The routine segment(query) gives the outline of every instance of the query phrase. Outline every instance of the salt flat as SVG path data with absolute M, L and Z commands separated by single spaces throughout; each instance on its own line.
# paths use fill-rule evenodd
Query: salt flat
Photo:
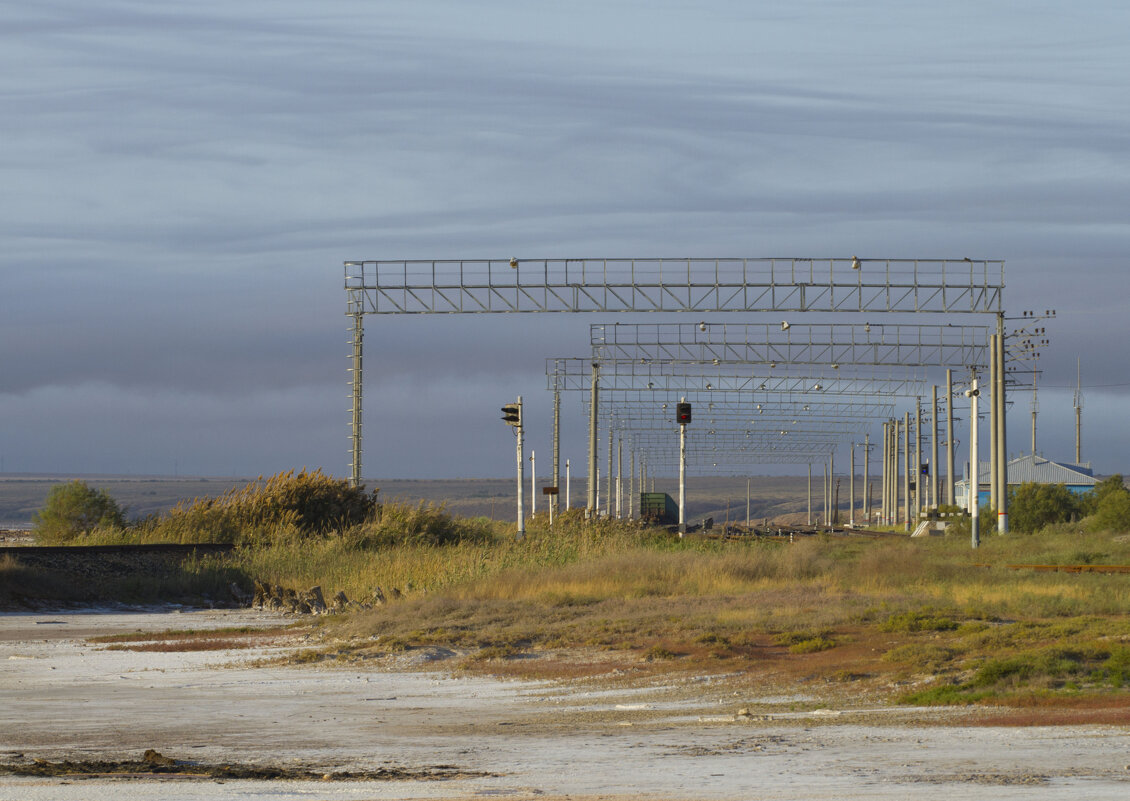
M 679 687 L 602 687 L 470 677 L 444 668 L 443 653 L 416 652 L 407 657 L 342 667 L 262 665 L 262 659 L 304 645 L 295 641 L 245 650 L 162 652 L 113 651 L 85 640 L 97 633 L 278 625 L 279 616 L 245 610 L 9 614 L 0 616 L 0 761 L 136 759 L 148 748 L 182 761 L 311 767 L 325 773 L 395 767 L 422 774 L 438 766 L 454 769 L 461 778 L 372 781 L 283 781 L 146 778 L 0 777 L 0 801 L 161 798 L 173 801 L 208 799 L 654 798 L 659 799 L 1058 799 L 1070 793 L 1092 799 L 1125 799 L 1130 791 L 1130 730 L 1120 727 L 964 727 L 899 723 L 901 710 L 875 710 L 873 725 L 837 724 L 837 709 L 740 717 L 737 706 L 788 700 L 726 697 L 709 677 Z

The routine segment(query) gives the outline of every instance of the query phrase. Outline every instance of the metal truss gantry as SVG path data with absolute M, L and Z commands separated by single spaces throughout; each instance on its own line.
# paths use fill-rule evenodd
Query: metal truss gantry
M 363 317 L 369 314 L 461 314 L 551 312 L 850 312 L 861 313 L 992 314 L 1003 320 L 1004 262 L 999 260 L 893 259 L 850 258 L 721 258 L 433 260 L 365 260 L 344 262 L 347 316 L 351 317 L 352 362 L 351 479 L 354 486 L 360 483 L 363 378 L 362 371 Z
M 641 324 L 623 323 L 590 325 L 593 360 L 603 363 L 616 360 L 672 363 L 778 365 L 815 364 L 831 366 L 946 366 L 973 369 L 987 368 L 990 327 L 963 325 L 861 324 L 737 323 L 703 321 L 697 323 Z
M 927 259 L 863 259 L 851 258 L 624 258 L 345 261 L 345 285 L 348 295 L 347 314 L 400 314 L 552 312 L 695 312 L 760 311 L 993 313 L 1002 311 L 1004 261 Z
M 809 370 L 797 375 L 783 368 L 777 376 L 766 370 L 759 375 L 737 369 L 728 363 L 717 370 L 714 365 L 695 363 L 641 363 L 633 360 L 616 360 L 600 362 L 582 358 L 550 358 L 546 360 L 547 383 L 549 390 L 570 391 L 589 391 L 594 381 L 598 381 L 601 392 L 651 391 L 660 394 L 682 393 L 692 391 L 742 393 L 766 392 L 771 394 L 792 393 L 824 393 L 840 395 L 916 397 L 922 394 L 926 386 L 924 375 L 894 375 L 887 377 L 852 375 L 846 370 L 815 374 Z

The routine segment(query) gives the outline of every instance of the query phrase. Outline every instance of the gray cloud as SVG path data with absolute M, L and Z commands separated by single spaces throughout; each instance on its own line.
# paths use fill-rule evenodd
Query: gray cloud
M 310 463 L 345 470 L 346 344 L 341 263 L 344 259 L 611 255 L 846 255 L 1005 258 L 1009 308 L 1060 308 L 1046 376 L 1061 383 L 1080 352 L 1106 374 L 1119 375 L 1125 326 L 1117 285 L 1130 234 L 1123 212 L 1130 197 L 1123 30 L 1129 13 L 1103 4 L 972 4 L 917 9 L 893 2 L 791 4 L 786 14 L 724 1 L 695 6 L 581 2 L 538 10 L 516 2 L 387 4 L 57 2 L 0 11 L 0 178 L 0 299 L 0 414 L 29 423 L 0 440 L 8 468 L 148 470 L 173 450 L 193 451 L 199 472 L 222 472 L 242 459 L 248 473 Z M 545 408 L 544 356 L 583 354 L 590 317 L 543 316 L 485 320 L 373 319 L 368 322 L 367 393 L 390 393 L 386 414 L 366 418 L 375 472 L 411 475 L 505 473 L 510 466 L 489 410 L 519 391 Z M 1101 445 L 1114 468 L 1128 428 L 1095 415 L 1118 432 Z M 118 435 L 128 446 L 80 446 L 92 429 Z M 117 408 L 129 409 L 129 425 L 112 423 Z

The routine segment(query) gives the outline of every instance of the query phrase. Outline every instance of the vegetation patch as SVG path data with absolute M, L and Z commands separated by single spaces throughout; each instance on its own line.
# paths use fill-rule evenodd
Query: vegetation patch
M 170 758 L 150 748 L 137 760 L 73 760 L 54 761 L 39 759 L 0 763 L 0 775 L 39 777 L 113 778 L 118 780 L 151 779 L 155 776 L 221 780 L 338 781 L 388 780 L 442 780 L 489 777 L 495 774 L 469 770 L 449 765 L 439 765 L 416 768 L 389 767 L 362 771 L 312 765 L 297 765 L 245 764 L 228 762 L 218 764 Z

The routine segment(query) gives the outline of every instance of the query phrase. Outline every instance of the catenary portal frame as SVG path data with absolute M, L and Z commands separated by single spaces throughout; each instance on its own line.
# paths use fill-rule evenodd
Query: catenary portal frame
M 351 482 L 360 484 L 362 444 L 363 369 L 363 317 L 368 314 L 482 314 L 568 312 L 771 312 L 816 312 L 974 314 L 995 314 L 999 333 L 1003 325 L 1004 261 L 998 260 L 944 259 L 860 259 L 852 258 L 628 258 L 437 260 L 362 260 L 344 262 L 347 313 L 352 323 L 352 355 Z M 1004 426 L 1002 397 L 1000 428 Z

